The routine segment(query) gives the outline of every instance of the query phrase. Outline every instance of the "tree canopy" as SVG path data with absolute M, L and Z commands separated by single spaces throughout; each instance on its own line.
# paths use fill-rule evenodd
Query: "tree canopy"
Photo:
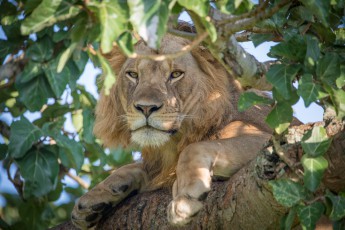
M 88 188 L 82 178 L 90 178 L 92 186 L 104 179 L 113 169 L 133 160 L 131 149 L 103 149 L 101 141 L 95 138 L 92 131 L 94 121 L 93 112 L 97 98 L 77 82 L 89 61 L 102 68 L 102 79 L 97 82 L 98 90 L 103 86 L 107 94 L 117 78 L 102 53 L 109 53 L 115 44 L 129 57 L 141 57 L 132 49 L 138 39 L 142 39 L 153 49 L 159 48 L 161 38 L 168 32 L 191 39 L 191 44 L 175 54 L 162 56 L 156 55 L 144 57 L 159 60 L 181 55 L 199 45 L 204 45 L 225 68 L 239 80 L 244 88 L 253 88 L 272 91 L 272 100 L 247 91 L 240 97 L 239 110 L 244 110 L 256 104 L 270 104 L 272 109 L 266 121 L 274 131 L 275 148 L 279 148 L 279 140 L 286 132 L 293 119 L 293 106 L 301 96 L 306 107 L 315 102 L 326 110 L 336 111 L 332 116 L 342 120 L 345 116 L 345 41 L 344 0 L 261 0 L 257 1 L 243 0 L 198 1 L 184 0 L 102 0 L 52 0 L 2 0 L 0 4 L 1 28 L 5 36 L 0 42 L 0 113 L 6 116 L 0 116 L 0 160 L 18 194 L 2 194 L 7 204 L 0 212 L 0 229 L 46 229 L 68 219 L 75 200 Z M 297 182 L 286 179 L 272 181 L 270 185 L 277 201 L 291 210 L 283 221 L 287 230 L 297 215 L 304 229 L 312 229 L 321 215 L 326 213 L 337 227 L 345 215 L 345 196 L 339 191 L 323 191 L 321 197 L 318 193 L 323 175 L 329 164 L 324 155 L 333 141 L 323 126 L 316 126 L 303 136 L 302 145 L 304 154 L 301 160 L 302 173 L 296 172 L 299 178 Z M 276 42 L 267 55 L 277 60 L 269 63 L 260 63 L 242 49 L 237 43 L 250 40 L 257 46 L 268 41 Z M 188 12 L 197 33 L 187 33 L 175 29 L 181 12 Z M 68 202 L 61 205 L 54 203 L 64 193 Z M 72 118 L 74 131 L 67 130 L 66 118 Z M 72 186 L 63 179 L 68 176 L 78 183 L 78 187 Z M 281 158 L 291 169 L 297 169 L 282 153 Z M 33 112 L 37 115 L 33 122 L 29 120 Z

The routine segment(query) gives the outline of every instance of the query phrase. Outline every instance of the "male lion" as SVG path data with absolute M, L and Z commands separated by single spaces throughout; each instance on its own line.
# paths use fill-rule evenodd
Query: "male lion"
M 108 147 L 134 145 L 142 147 L 142 162 L 121 167 L 79 199 L 72 212 L 72 220 L 75 225 L 83 229 L 95 226 L 103 214 L 110 210 L 131 193 L 151 190 L 165 186 L 172 187 L 173 198 L 167 211 L 170 224 L 181 225 L 187 224 L 202 207 L 202 201 L 210 190 L 211 179 L 215 177 L 228 178 L 253 158 L 258 150 L 270 136 L 271 130 L 263 121 L 268 109 L 256 107 L 241 113 L 237 111 L 238 98 L 242 90 L 240 86 L 213 57 L 208 50 L 201 46 L 188 53 L 173 60 L 155 61 L 143 58 L 129 59 L 115 49 L 107 56 L 117 76 L 117 80 L 109 95 L 101 95 L 96 111 L 95 133 Z M 134 48 L 138 54 L 166 54 L 173 53 L 190 43 L 188 40 L 167 34 L 162 40 L 160 51 L 155 51 L 147 47 L 143 41 L 138 42 Z

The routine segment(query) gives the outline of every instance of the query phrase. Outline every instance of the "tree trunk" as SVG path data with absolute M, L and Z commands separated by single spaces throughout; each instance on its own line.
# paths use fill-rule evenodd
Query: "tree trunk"
M 294 174 L 279 159 L 274 150 L 272 143 L 268 143 L 255 160 L 250 163 L 239 171 L 227 181 L 219 182 L 213 182 L 212 189 L 208 195 L 202 210 L 189 225 L 182 227 L 175 227 L 168 224 L 166 214 L 166 209 L 172 198 L 171 191 L 166 189 L 143 193 L 129 198 L 125 200 L 106 218 L 95 228 L 104 230 L 109 229 L 230 229 L 279 229 L 280 218 L 287 212 L 287 208 L 283 207 L 275 201 L 268 182 L 282 176 L 280 172 L 284 167 L 285 173 L 282 177 L 290 177 Z M 330 121 L 326 127 L 327 132 L 329 136 L 333 136 L 333 143 L 326 156 L 329 162 L 329 168 L 325 174 L 323 182 L 325 187 L 334 191 L 345 190 L 345 175 L 343 166 L 345 165 L 345 138 L 344 123 L 337 121 Z M 305 131 L 316 125 L 325 125 L 321 123 L 314 124 L 302 125 L 290 128 L 282 147 L 289 158 L 297 162 L 299 161 L 301 154 L 301 148 L 300 141 Z M 69 221 L 54 228 L 53 230 L 76 229 Z

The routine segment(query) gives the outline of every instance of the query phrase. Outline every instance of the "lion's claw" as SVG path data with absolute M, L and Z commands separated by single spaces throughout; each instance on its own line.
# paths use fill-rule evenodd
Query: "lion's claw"
M 196 199 L 190 197 L 184 196 L 178 196 L 169 204 L 168 209 L 168 220 L 171 224 L 180 226 L 188 224 L 192 219 L 192 218 L 198 214 L 198 213 L 202 208 L 202 203 Z

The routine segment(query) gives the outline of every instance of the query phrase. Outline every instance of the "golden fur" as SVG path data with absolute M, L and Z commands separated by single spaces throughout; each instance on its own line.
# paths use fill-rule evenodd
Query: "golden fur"
M 191 52 L 172 60 L 156 61 L 143 58 L 133 59 L 126 58 L 117 48 L 106 56 L 117 76 L 116 84 L 112 88 L 109 95 L 101 95 L 96 110 L 95 133 L 108 147 L 133 145 L 141 147 L 143 161 L 121 167 L 115 171 L 106 179 L 80 198 L 72 212 L 72 222 L 80 228 L 85 229 L 95 225 L 106 211 L 114 207 L 132 192 L 140 192 L 166 186 L 172 187 L 173 199 L 167 210 L 169 222 L 176 225 L 186 225 L 202 208 L 202 201 L 210 190 L 212 177 L 229 177 L 254 157 L 256 152 L 269 137 L 271 131 L 263 121 L 270 108 L 254 107 L 242 113 L 237 111 L 238 98 L 242 90 L 238 83 L 204 47 L 197 47 Z M 166 35 L 162 41 L 160 50 L 156 51 L 149 48 L 141 41 L 134 47 L 138 54 L 162 54 L 173 53 L 189 43 L 189 41 L 172 35 Z
M 155 148 L 148 146 L 144 146 L 142 150 L 142 154 L 145 166 L 152 177 L 152 186 L 155 187 L 165 184 L 170 186 L 174 179 L 174 173 L 179 153 L 189 144 L 214 138 L 220 138 L 219 133 L 226 125 L 233 121 L 240 120 L 256 126 L 267 131 L 270 130 L 263 123 L 263 118 L 267 112 L 267 109 L 255 108 L 242 113 L 237 112 L 237 104 L 239 95 L 242 90 L 238 82 L 233 79 L 213 56 L 204 47 L 199 47 L 191 52 L 199 67 L 206 75 L 202 77 L 197 76 L 193 79 L 198 82 L 186 82 L 195 85 L 191 92 L 191 95 L 198 94 L 198 98 L 188 96 L 182 103 L 185 105 L 193 106 L 184 120 L 176 136 L 172 138 L 172 142 L 167 146 L 162 146 Z M 120 118 L 126 116 L 126 110 L 121 102 L 128 100 L 124 94 L 123 85 L 125 70 L 120 68 L 122 68 L 127 59 L 118 49 L 114 49 L 107 57 L 117 76 L 117 80 L 116 84 L 112 89 L 109 96 L 102 95 L 98 103 L 96 110 L 96 119 L 94 131 L 97 136 L 104 141 L 104 144 L 109 147 L 116 146 L 128 146 L 131 141 L 131 134 L 126 120 Z M 171 46 L 171 43 L 177 43 L 179 47 L 189 44 L 187 40 L 168 35 L 163 40 L 160 53 L 171 52 L 171 50 L 164 50 L 165 46 Z M 155 53 L 154 51 L 147 48 L 142 41 L 136 47 L 139 53 L 143 52 Z M 175 155 L 162 155 L 162 148 L 170 148 L 177 145 L 176 153 L 170 153 Z

